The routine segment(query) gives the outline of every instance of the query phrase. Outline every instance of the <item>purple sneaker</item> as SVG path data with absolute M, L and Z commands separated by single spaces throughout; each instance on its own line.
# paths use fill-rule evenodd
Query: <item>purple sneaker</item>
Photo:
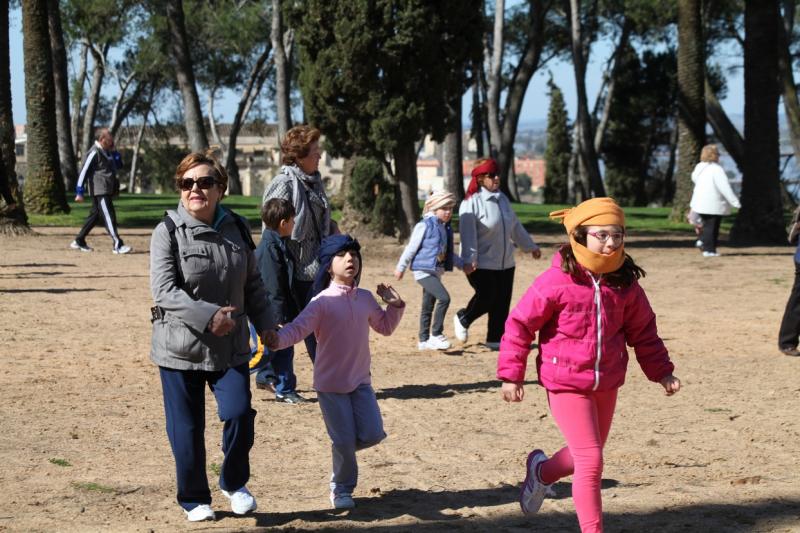
M 531 515 L 537 513 L 541 506 L 547 491 L 550 485 L 545 484 L 539 479 L 538 470 L 540 464 L 548 459 L 542 450 L 536 449 L 529 454 L 526 463 L 526 477 L 521 488 L 519 501 L 522 512 L 526 515 Z

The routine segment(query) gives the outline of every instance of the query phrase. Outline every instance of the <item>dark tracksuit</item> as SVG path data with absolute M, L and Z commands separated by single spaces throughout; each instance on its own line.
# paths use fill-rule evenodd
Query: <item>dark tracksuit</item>
M 786 305 L 779 332 L 779 340 L 778 344 L 780 349 L 788 349 L 797 348 L 800 335 L 800 242 L 794 256 L 795 268 L 795 274 L 794 283 L 788 300 Z
M 83 226 L 74 240 L 81 245 L 86 245 L 86 237 L 95 226 L 102 220 L 107 231 L 113 240 L 113 246 L 115 250 L 120 248 L 124 244 L 118 232 L 115 211 L 112 200 L 113 196 L 118 193 L 119 183 L 116 174 L 116 164 L 111 153 L 105 151 L 96 143 L 87 154 L 79 176 L 76 193 L 83 196 L 85 192 L 92 197 L 92 207 Z

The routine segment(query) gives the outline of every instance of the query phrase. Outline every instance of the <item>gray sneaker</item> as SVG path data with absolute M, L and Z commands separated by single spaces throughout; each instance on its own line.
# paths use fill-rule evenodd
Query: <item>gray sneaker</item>
M 540 450 L 536 449 L 529 454 L 526 464 L 527 469 L 526 476 L 521 489 L 519 500 L 521 509 L 524 515 L 529 515 L 537 513 L 550 486 L 542 482 L 539 477 L 539 465 L 548 459 L 546 455 Z
M 88 246 L 85 242 L 81 243 L 80 244 L 77 240 L 73 240 L 70 244 L 70 248 L 72 249 L 79 250 L 83 252 L 92 252 L 93 250 L 92 248 Z
M 332 491 L 330 494 L 330 500 L 332 504 L 335 509 L 352 509 L 356 506 L 351 494 L 347 493 L 335 494 Z

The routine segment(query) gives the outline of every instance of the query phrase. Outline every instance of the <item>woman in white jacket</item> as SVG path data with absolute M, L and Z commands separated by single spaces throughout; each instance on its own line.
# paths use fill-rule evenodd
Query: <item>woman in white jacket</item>
M 690 204 L 690 208 L 701 216 L 703 226 L 701 238 L 703 257 L 716 257 L 720 255 L 716 250 L 722 216 L 730 213 L 730 205 L 738 209 L 741 206 L 729 183 L 725 171 L 719 164 L 719 153 L 716 145 L 710 144 L 703 147 L 700 158 L 701 162 L 696 165 L 691 177 L 695 185 Z

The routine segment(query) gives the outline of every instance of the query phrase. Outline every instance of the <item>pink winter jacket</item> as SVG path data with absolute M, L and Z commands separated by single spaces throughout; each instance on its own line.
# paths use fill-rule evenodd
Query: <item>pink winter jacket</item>
M 536 360 L 539 382 L 549 391 L 573 391 L 610 390 L 620 387 L 624 382 L 628 359 L 626 343 L 633 347 L 639 364 L 649 380 L 656 382 L 671 374 L 674 367 L 657 332 L 655 316 L 643 290 L 637 281 L 627 288 L 614 288 L 607 285 L 602 277 L 597 283 L 586 270 L 573 277 L 561 270 L 561 255 L 556 253 L 550 268 L 538 276 L 508 317 L 500 346 L 497 377 L 503 381 L 523 382 L 531 343 L 539 330 L 539 353 Z M 601 319 L 598 329 L 598 313 Z M 598 352 L 598 338 L 601 348 Z

